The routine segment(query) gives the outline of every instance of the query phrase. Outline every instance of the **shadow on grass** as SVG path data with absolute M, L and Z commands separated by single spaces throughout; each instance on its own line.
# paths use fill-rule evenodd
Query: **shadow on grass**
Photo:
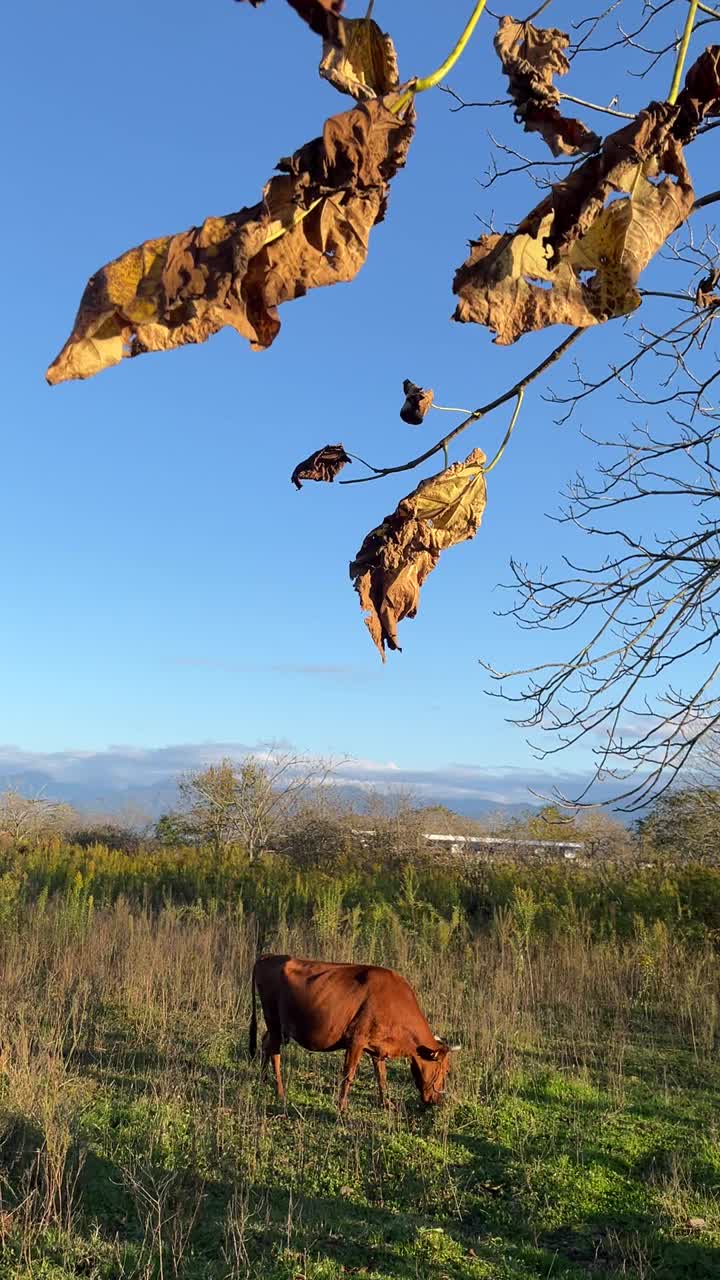
M 544 1165 L 560 1155 L 571 1161 L 579 1188 L 590 1165 L 632 1182 L 634 1191 L 664 1172 L 661 1149 L 633 1161 L 597 1144 L 601 1113 L 613 1110 L 612 1100 L 554 1092 L 552 1083 L 563 1079 L 556 1062 L 506 1095 L 530 1102 L 540 1115 L 537 1138 L 528 1135 L 528 1157 L 536 1163 L 534 1191 L 526 1180 L 525 1155 L 472 1128 L 472 1115 L 462 1124 L 456 1113 L 424 1112 L 402 1070 L 391 1083 L 398 1110 L 388 1119 L 377 1105 L 371 1070 L 355 1084 L 347 1117 L 340 1119 L 335 1106 L 336 1065 L 292 1057 L 288 1063 L 289 1102 L 286 1109 L 275 1101 L 270 1081 L 261 1085 L 257 1065 L 243 1059 L 218 1069 L 240 1099 L 262 1088 L 265 1118 L 272 1121 L 269 1161 L 246 1178 L 228 1162 L 202 1183 L 188 1170 L 146 1166 L 142 1173 L 151 1189 L 169 1177 L 168 1218 L 188 1221 L 188 1243 L 177 1277 L 187 1280 L 222 1272 L 230 1231 L 240 1236 L 249 1275 L 282 1277 L 300 1274 L 300 1265 L 277 1263 L 283 1252 L 324 1262 L 341 1273 L 372 1273 L 411 1280 L 423 1275 L 520 1277 L 653 1276 L 653 1280 L 715 1280 L 720 1274 L 720 1249 L 701 1238 L 683 1238 L 681 1230 L 653 1211 L 652 1192 L 634 1202 L 639 1212 L 621 1212 L 616 1202 L 603 1214 L 575 1215 L 571 1188 L 564 1208 L 538 1192 Z M 128 1185 L 127 1169 L 93 1150 L 86 1150 L 77 1185 L 77 1218 L 90 1235 L 96 1229 L 104 1241 L 138 1249 L 146 1234 L 147 1222 L 137 1191 Z M 185 1045 L 168 1055 L 150 1047 L 137 1048 L 121 1041 L 73 1056 L 74 1065 L 124 1097 L 146 1095 L 161 1074 L 216 1087 L 216 1068 L 197 1063 Z M 35 1148 L 39 1134 L 16 1132 L 12 1144 L 14 1169 L 17 1173 Z M 678 1117 L 662 1096 L 647 1106 L 647 1118 L 692 1120 L 687 1111 Z M 344 1139 L 357 1146 L 357 1168 L 342 1185 Z M 621 1112 L 639 1117 L 645 1109 L 628 1094 Z M 303 1144 L 313 1149 L 306 1180 L 302 1177 L 300 1155 Z M 336 1177 L 337 1191 L 327 1192 L 320 1183 L 326 1173 Z M 571 1109 L 575 1123 L 562 1126 L 563 1109 Z M 296 1124 L 306 1126 L 302 1142 L 295 1138 Z M 129 1147 L 128 1164 L 143 1154 Z M 594 1088 L 603 1087 L 593 1069 Z M 202 1209 L 192 1220 L 194 1202 Z M 542 1055 L 532 1055 L 536 1069 Z
M 690 1098 L 679 1098 L 675 1106 L 661 1098 L 656 1106 L 623 1105 L 619 1111 L 610 1099 L 583 1098 L 580 1093 L 559 1094 L 554 1090 L 560 1074 L 556 1071 L 513 1090 L 508 1100 L 518 1098 L 532 1106 L 536 1123 L 530 1126 L 515 1156 L 465 1131 L 453 1135 L 453 1140 L 473 1154 L 472 1169 L 497 1179 L 494 1203 L 475 1205 L 486 1232 L 505 1238 L 508 1248 L 521 1242 L 537 1246 L 553 1259 L 553 1271 L 579 1267 L 584 1273 L 646 1277 L 651 1276 L 659 1280 L 720 1278 L 720 1250 L 714 1237 L 670 1217 L 659 1198 L 664 1186 L 680 1169 L 693 1192 L 713 1192 L 717 1186 L 717 1171 L 696 1144 L 699 1136 Z M 654 1133 L 657 1144 L 640 1156 L 633 1155 L 633 1141 L 615 1150 L 601 1144 L 603 1113 L 626 1121 L 631 1139 L 634 1133 L 645 1142 Z M 550 1231 L 542 1224 L 562 1213 L 565 1200 L 568 1220 Z M 607 1212 L 587 1212 L 588 1200 L 606 1201 Z M 677 1147 L 666 1148 L 663 1142 L 677 1137 Z M 656 1130 L 647 1121 L 658 1121 Z
M 351 1185 L 325 1195 L 295 1175 L 291 1187 L 275 1185 L 266 1177 L 244 1180 L 219 1169 L 215 1181 L 200 1182 L 190 1171 L 145 1165 L 142 1175 L 148 1187 L 158 1187 L 171 1177 L 170 1192 L 163 1212 L 169 1224 L 185 1219 L 188 1234 L 183 1259 L 176 1271 L 178 1280 L 200 1280 L 225 1265 L 230 1230 L 239 1238 L 250 1276 L 282 1277 L 300 1274 L 300 1259 L 328 1264 L 340 1274 L 371 1274 L 406 1280 L 438 1274 L 456 1280 L 475 1275 L 531 1277 L 648 1276 L 658 1280 L 715 1280 L 720 1273 L 720 1249 L 701 1239 L 670 1238 L 665 1222 L 645 1212 L 590 1217 L 585 1221 L 569 1220 L 552 1231 L 541 1232 L 532 1219 L 512 1151 L 492 1141 L 466 1132 L 450 1132 L 450 1142 L 471 1159 L 453 1167 L 461 1176 L 460 1201 L 427 1204 L 427 1188 L 411 1166 L 397 1167 L 377 1183 L 369 1166 Z M 76 1188 L 76 1222 L 90 1240 L 95 1230 L 104 1242 L 138 1253 L 145 1239 L 144 1274 L 152 1276 L 174 1265 L 170 1243 L 162 1256 L 156 1240 L 147 1244 L 147 1213 L 129 1185 L 125 1167 L 91 1150 L 85 1152 Z M 318 1107 L 313 1110 L 313 1141 L 319 1145 L 338 1130 L 335 1113 Z M 17 1132 L 14 1145 L 16 1171 L 28 1159 L 37 1134 Z M 417 1125 L 416 1137 L 431 1137 L 436 1131 L 431 1122 Z
M 712 1243 L 690 1239 L 669 1239 L 664 1234 L 662 1224 L 645 1215 L 628 1214 L 617 1220 L 591 1219 L 581 1224 L 564 1225 L 541 1236 L 538 1242 L 560 1262 L 578 1265 L 585 1273 L 644 1277 L 652 1276 L 654 1280 L 716 1280 L 720 1273 L 720 1249 Z

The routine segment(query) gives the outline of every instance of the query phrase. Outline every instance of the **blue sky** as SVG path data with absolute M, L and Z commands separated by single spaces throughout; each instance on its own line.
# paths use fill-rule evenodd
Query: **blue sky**
M 400 625 L 404 653 L 390 656 L 384 669 L 367 635 L 346 568 L 365 535 L 422 474 L 348 488 L 307 484 L 299 494 L 288 483 L 294 463 L 324 443 L 337 441 L 379 465 L 399 462 L 449 427 L 448 415 L 435 414 L 416 432 L 398 419 L 403 377 L 434 387 L 439 402 L 473 407 L 500 391 L 560 340 L 560 329 L 499 350 L 479 327 L 450 325 L 452 275 L 484 215 L 502 227 L 536 202 L 537 192 L 523 175 L 484 191 L 479 184 L 489 160 L 488 130 L 539 157 L 543 145 L 519 133 L 508 110 L 450 113 L 450 98 L 435 90 L 418 101 L 418 129 L 407 167 L 394 181 L 387 220 L 373 231 L 368 262 L 355 283 L 322 290 L 281 309 L 282 331 L 270 351 L 258 355 L 228 329 L 201 347 L 139 358 L 84 382 L 48 388 L 43 372 L 67 337 L 86 279 L 102 264 L 145 238 L 174 231 L 255 202 L 276 161 L 319 133 L 324 118 L 353 105 L 315 75 L 320 43 L 279 0 L 256 10 L 224 0 L 127 0 L 122 6 L 77 0 L 71 5 L 11 5 L 6 16 L 6 170 L 3 348 L 3 491 L 0 526 L 5 565 L 0 740 L 30 751 L 99 750 L 114 742 L 149 749 L 171 743 L 289 741 L 312 751 L 346 753 L 411 769 L 448 764 L 521 768 L 532 760 L 522 731 L 505 724 L 505 706 L 487 697 L 480 656 L 507 667 L 553 654 L 547 642 L 497 618 L 509 556 L 552 563 L 569 536 L 543 517 L 556 508 L 561 487 L 592 456 L 575 423 L 558 428 L 538 391 L 529 395 L 512 446 L 491 479 L 487 514 L 477 540 L 448 553 L 424 587 L 418 619 Z M 375 17 L 395 35 L 402 76 L 427 72 L 445 56 L 471 8 L 469 1 L 378 0 Z M 620 95 L 623 109 L 635 110 L 664 86 L 669 64 L 651 87 L 590 57 L 564 87 L 584 97 Z M 491 44 L 495 23 L 487 16 L 449 83 L 467 98 L 504 96 L 504 85 Z M 479 444 L 491 454 L 506 428 L 502 411 L 459 441 L 453 460 Z M 618 328 L 584 338 L 588 367 L 601 370 L 622 344 Z M 547 20 L 566 27 L 578 6 L 557 2 Z M 606 410 L 598 400 L 581 418 L 589 431 Z M 562 766 L 583 769 L 580 751 Z

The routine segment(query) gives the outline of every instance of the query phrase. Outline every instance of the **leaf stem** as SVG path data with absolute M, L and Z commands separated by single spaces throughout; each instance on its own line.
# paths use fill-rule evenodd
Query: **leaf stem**
M 672 104 L 676 102 L 680 87 L 680 82 L 698 8 L 698 0 L 691 0 L 681 41 L 676 60 L 672 83 L 668 97 L 668 102 Z
M 501 458 L 509 441 L 517 421 L 524 397 L 525 391 L 525 387 L 521 386 L 518 391 L 515 407 L 512 415 L 511 420 L 503 440 L 492 461 L 483 468 L 484 473 L 487 474 L 497 465 Z
M 393 106 L 392 111 L 399 112 L 417 94 L 433 87 L 439 83 L 453 67 L 463 53 L 484 10 L 487 0 L 478 0 L 475 4 L 471 15 L 455 46 L 442 64 L 436 70 L 426 77 L 417 79 L 410 89 L 406 90 Z

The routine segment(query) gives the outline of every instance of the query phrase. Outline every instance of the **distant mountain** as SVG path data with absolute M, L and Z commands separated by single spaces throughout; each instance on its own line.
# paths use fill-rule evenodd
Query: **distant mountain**
M 542 806 L 518 802 L 500 802 L 478 795 L 459 795 L 453 790 L 446 790 L 439 784 L 437 789 L 425 790 L 415 799 L 419 808 L 442 806 L 461 816 L 473 819 L 497 813 L 501 813 L 513 817 L 521 817 L 538 810 Z M 353 783 L 336 786 L 336 792 L 354 806 L 360 808 L 364 799 L 367 795 L 367 788 L 360 785 Z M 383 792 L 383 786 L 377 785 L 377 792 Z
M 40 792 L 69 804 L 82 813 L 108 817 L 115 816 L 138 825 L 155 819 L 178 805 L 178 782 L 181 777 L 229 759 L 238 763 L 249 758 L 267 759 L 269 747 L 228 741 L 172 744 L 154 747 L 112 746 L 99 750 L 26 751 L 14 746 L 0 744 L 0 791 L 13 787 L 30 796 Z M 358 810 L 368 795 L 406 797 L 417 807 L 441 805 L 457 814 L 474 819 L 497 813 L 518 817 L 538 810 L 543 803 L 540 797 L 561 794 L 571 796 L 587 792 L 588 774 L 571 770 L 561 771 L 497 763 L 493 768 L 460 762 L 424 767 L 402 765 L 394 761 L 349 758 L 337 767 L 331 786 Z M 593 799 L 609 801 L 617 788 L 609 781 L 593 785 Z
M 7 765 L 0 774 L 0 791 L 14 789 L 29 797 L 39 793 L 68 804 L 81 813 L 96 816 L 123 817 L 139 825 L 143 820 L 154 821 L 179 804 L 177 777 L 170 776 L 147 784 L 135 782 L 127 783 L 112 779 L 93 778 L 87 781 L 54 778 L 50 773 L 34 769 L 11 770 Z M 425 788 L 418 802 L 424 806 L 441 805 L 464 817 L 477 818 L 499 812 L 513 816 L 523 816 L 539 806 L 517 803 L 502 803 L 479 796 L 457 794 L 440 786 L 430 793 Z M 368 793 L 366 784 L 350 782 L 336 785 L 336 794 L 359 809 Z M 384 791 L 382 784 L 375 784 L 376 791 Z
M 146 785 L 133 784 L 125 786 L 96 780 L 89 782 L 59 780 L 39 771 L 29 770 L 0 775 L 0 791 L 14 789 L 29 797 L 41 793 L 48 798 L 66 803 L 81 813 L 95 816 L 130 817 L 139 822 L 144 818 L 153 821 L 178 804 L 177 782 L 171 778 Z

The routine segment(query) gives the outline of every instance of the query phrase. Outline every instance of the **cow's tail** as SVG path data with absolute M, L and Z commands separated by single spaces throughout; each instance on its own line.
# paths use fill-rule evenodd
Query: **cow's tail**
M 248 1051 L 251 1058 L 255 1057 L 257 1053 L 257 1003 L 256 992 L 255 969 L 253 966 L 251 983 L 252 989 L 252 1007 L 248 1043 Z

